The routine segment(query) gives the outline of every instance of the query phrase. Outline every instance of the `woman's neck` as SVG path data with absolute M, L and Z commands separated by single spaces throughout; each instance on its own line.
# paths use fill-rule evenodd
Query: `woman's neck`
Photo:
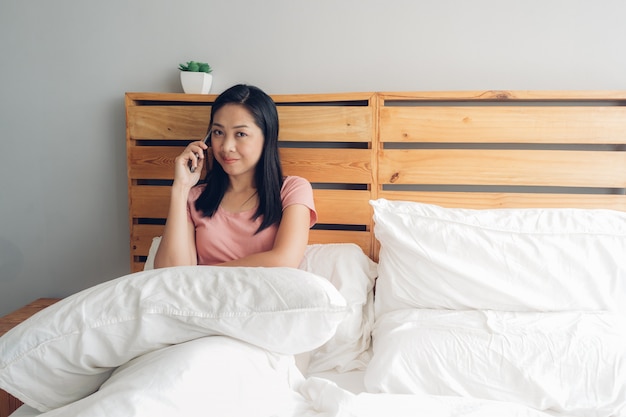
M 221 203 L 222 209 L 231 212 L 241 212 L 250 210 L 256 207 L 258 203 L 258 195 L 257 190 L 252 179 L 234 178 L 231 177 L 230 182 Z
M 252 176 L 244 178 L 242 177 L 229 177 L 229 184 L 227 188 L 227 192 L 231 192 L 236 194 L 252 192 L 256 191 L 256 187 L 254 179 Z
M 238 192 L 232 191 L 227 191 L 224 196 L 220 204 L 223 210 L 235 213 L 247 211 L 256 207 L 258 203 L 258 195 L 256 190 L 246 189 Z

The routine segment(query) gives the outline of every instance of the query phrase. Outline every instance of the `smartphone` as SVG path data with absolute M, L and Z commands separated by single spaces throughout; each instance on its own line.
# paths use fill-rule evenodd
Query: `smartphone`
M 209 139 L 210 141 L 211 132 L 209 131 L 202 141 L 204 143 L 208 145 Z M 191 172 L 193 173 L 195 172 L 195 168 L 191 166 L 191 161 L 189 161 L 189 167 Z M 198 159 L 200 155 L 196 153 L 195 155 Z

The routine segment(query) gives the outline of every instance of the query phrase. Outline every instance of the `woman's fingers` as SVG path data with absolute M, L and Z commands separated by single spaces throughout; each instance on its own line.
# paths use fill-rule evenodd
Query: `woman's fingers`
M 200 141 L 196 141 L 189 144 L 185 152 L 189 151 L 190 153 L 188 159 L 188 165 L 191 172 L 194 173 L 198 167 L 199 161 L 204 159 L 204 152 L 208 147 L 204 142 Z
M 195 159 L 193 159 L 189 160 L 189 164 L 190 170 L 193 174 L 196 170 L 198 165 L 199 159 L 203 159 L 203 154 L 201 154 L 194 152 L 193 154 L 195 157 Z

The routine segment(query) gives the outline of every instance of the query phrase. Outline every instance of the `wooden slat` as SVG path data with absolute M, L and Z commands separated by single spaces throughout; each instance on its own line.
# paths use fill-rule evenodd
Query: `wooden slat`
M 372 140 L 372 109 L 364 106 L 301 106 L 297 107 L 278 107 L 280 128 L 279 133 L 279 139 L 286 141 L 353 142 L 368 142 Z M 206 133 L 210 117 L 210 106 L 136 106 L 128 109 L 130 120 L 128 124 L 130 137 L 134 139 L 174 140 L 179 139 L 202 139 Z
M 272 94 L 271 97 L 279 107 L 284 104 L 299 103 L 347 103 L 359 101 L 368 101 L 377 93 L 371 92 L 349 92 L 347 93 L 323 93 L 301 94 Z M 214 102 L 219 94 L 207 94 L 165 93 L 139 92 L 126 92 L 127 102 L 129 106 L 159 103 L 160 102 L 165 102 L 173 104 L 177 102 L 186 103 L 203 103 L 210 104 Z
M 142 105 L 146 103 L 164 102 L 173 103 L 177 102 L 192 103 L 205 103 L 209 104 L 215 101 L 218 95 L 216 94 L 198 94 L 176 93 L 165 93 L 143 92 L 126 92 L 127 106 Z
M 370 192 L 365 190 L 314 190 L 314 197 L 318 214 L 318 222 L 330 224 L 370 224 L 371 210 L 368 203 Z M 164 186 L 132 186 L 130 193 L 130 213 L 132 218 L 154 218 L 163 219 L 167 217 L 169 203 L 170 187 Z
M 164 225 L 153 225 L 137 224 L 133 229 L 133 233 L 131 237 L 131 252 L 132 256 L 147 256 L 154 237 L 162 236 Z
M 285 175 L 297 175 L 307 178 L 310 182 L 351 183 L 372 183 L 370 151 L 366 149 L 322 149 L 280 148 L 280 155 Z M 162 146 L 141 146 L 129 148 L 128 156 L 130 165 L 129 173 L 130 179 L 173 179 L 173 168 L 174 160 L 181 151 L 180 147 Z
M 135 106 L 127 109 L 127 113 L 128 121 L 127 125 L 130 139 L 165 139 L 169 140 L 174 139 L 202 139 L 206 134 L 210 117 L 210 106 L 173 106 Z
M 380 112 L 380 136 L 382 142 L 453 142 L 510 143 L 603 144 L 624 143 L 626 139 L 626 107 L 458 107 L 383 107 Z
M 315 230 L 311 230 L 309 236 L 309 244 L 347 243 L 354 243 L 361 247 L 365 253 L 371 256 L 372 250 L 371 235 L 369 231 L 345 231 Z
M 370 149 L 304 149 L 282 148 L 280 154 L 285 175 L 297 175 L 306 178 L 311 182 L 342 183 L 368 184 L 372 182 Z
M 310 106 L 298 106 L 294 107 L 278 107 L 280 127 L 279 132 L 279 139 L 285 141 L 346 142 L 370 142 L 372 138 L 372 120 L 373 114 L 371 108 L 362 106 Z
M 173 180 L 174 176 L 174 159 L 181 153 L 184 148 L 183 146 L 137 146 L 128 149 L 128 159 L 129 167 L 128 174 L 130 179 L 162 179 Z M 205 166 L 202 167 L 201 177 L 205 176 Z
M 577 102 L 594 101 L 626 100 L 626 90 L 539 90 L 535 91 L 531 90 L 467 90 L 465 91 L 451 91 L 383 92 L 377 93 L 382 101 L 466 101 L 468 102 L 495 101 L 505 102 L 518 100 L 523 101 L 573 101 Z
M 346 103 L 347 106 L 356 101 L 368 101 L 376 94 L 372 92 L 349 92 L 347 93 L 325 93 L 303 94 L 272 94 L 271 96 L 279 108 L 280 106 L 286 103 L 298 103 L 299 105 L 303 103 Z
M 147 186 L 139 185 L 130 187 L 130 214 L 131 218 L 158 218 L 163 219 L 167 217 L 169 206 L 170 190 L 170 186 Z
M 40 298 L 4 316 L 0 317 L 0 337 L 19 324 L 40 311 L 61 300 L 57 298 Z
M 378 197 L 393 200 L 413 201 L 453 208 L 487 209 L 492 208 L 530 208 L 534 207 L 551 208 L 562 208 L 573 207 L 591 209 L 597 209 L 601 208 L 626 211 L 626 195 L 604 194 L 552 194 L 530 193 L 498 193 L 476 192 L 430 192 L 408 191 L 391 191 L 383 190 L 378 192 Z
M 422 149 L 418 150 L 384 150 L 380 152 L 379 180 L 380 184 L 451 184 L 553 186 L 621 188 L 626 187 L 626 152 L 533 150 L 479 150 Z
M 327 224 L 368 225 L 371 223 L 372 211 L 368 202 L 370 198 L 370 191 L 362 190 L 314 190 L 314 197 L 316 209 L 318 216 L 318 223 Z

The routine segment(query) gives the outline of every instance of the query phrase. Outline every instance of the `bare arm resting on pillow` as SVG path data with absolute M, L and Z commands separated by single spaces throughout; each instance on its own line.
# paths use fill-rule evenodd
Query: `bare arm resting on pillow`
M 301 261 L 308 242 L 310 215 L 310 210 L 307 206 L 300 204 L 294 204 L 285 208 L 272 249 L 268 251 L 255 253 L 249 255 L 245 257 L 223 263 L 222 265 L 235 266 L 263 266 L 267 267 L 284 266 L 297 268 Z

